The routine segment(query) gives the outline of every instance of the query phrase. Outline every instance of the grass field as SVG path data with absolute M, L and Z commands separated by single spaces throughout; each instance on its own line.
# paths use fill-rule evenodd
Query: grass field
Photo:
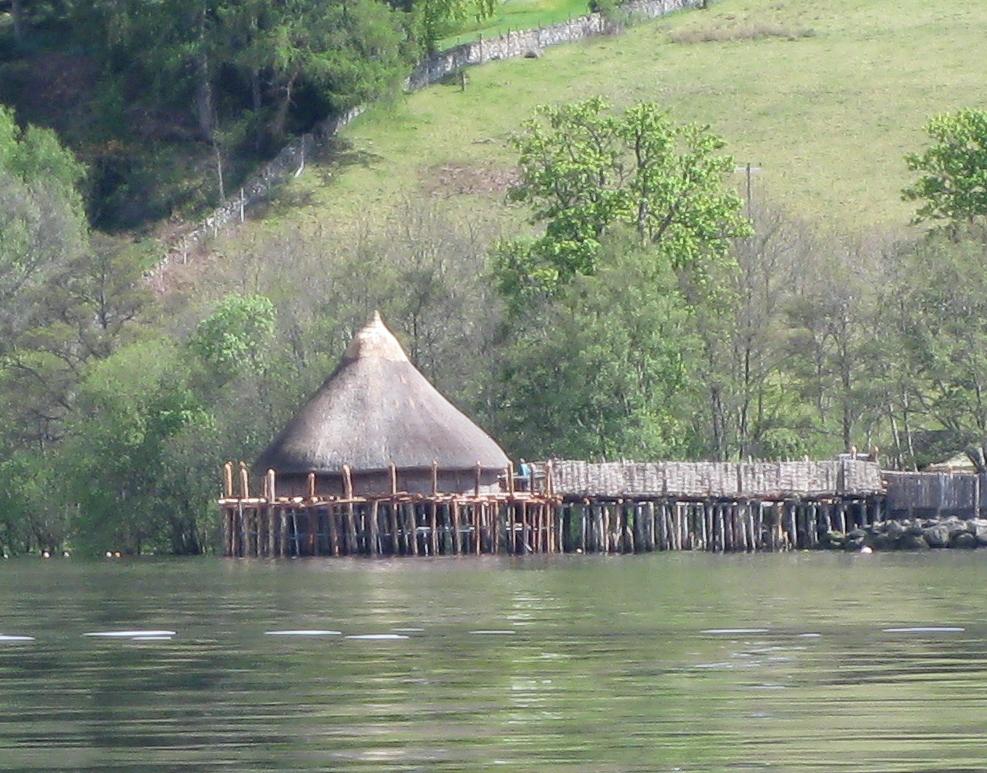
M 468 88 L 442 84 L 372 110 L 344 132 L 345 151 L 295 181 L 266 220 L 251 229 L 304 228 L 323 222 L 385 217 L 402 201 L 425 195 L 442 198 L 478 218 L 498 218 L 514 159 L 506 140 L 537 104 L 604 95 L 619 107 L 637 100 L 656 100 L 678 120 L 708 123 L 725 138 L 738 164 L 752 162 L 763 169 L 755 180 L 755 194 L 838 229 L 897 228 L 908 222 L 912 209 L 898 193 L 910 178 L 901 157 L 924 144 L 923 124 L 931 114 L 964 106 L 987 107 L 984 43 L 987 38 L 987 3 L 958 0 L 771 0 L 721 0 L 706 11 L 689 11 L 636 27 L 621 36 L 552 48 L 539 60 L 518 59 L 470 69 Z
M 502 34 L 508 30 L 528 29 L 551 24 L 588 13 L 589 7 L 587 0 L 506 0 L 500 3 L 491 17 L 462 25 L 461 31 L 442 40 L 439 48 L 447 48 L 467 41 L 474 40 L 481 36 L 487 38 Z

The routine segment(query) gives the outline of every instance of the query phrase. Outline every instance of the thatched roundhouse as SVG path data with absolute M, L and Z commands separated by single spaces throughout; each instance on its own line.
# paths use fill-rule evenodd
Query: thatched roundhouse
M 444 493 L 472 493 L 477 487 L 477 466 L 481 493 L 496 490 L 509 462 L 504 452 L 489 436 L 442 396 L 410 362 L 398 341 L 375 312 L 373 319 L 355 335 L 337 368 L 256 461 L 255 472 L 276 471 L 279 496 L 305 496 L 310 472 L 316 474 L 318 496 L 344 495 L 343 468 L 349 466 L 355 495 L 389 494 L 393 487 L 402 492 L 429 494 L 433 491 L 433 462 L 437 467 L 437 490 Z M 396 469 L 396 481 L 391 481 L 391 464 Z

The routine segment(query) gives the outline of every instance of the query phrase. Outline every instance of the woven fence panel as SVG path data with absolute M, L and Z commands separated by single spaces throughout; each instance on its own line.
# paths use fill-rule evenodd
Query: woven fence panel
M 978 476 L 974 474 L 926 473 L 898 473 L 886 472 L 884 476 L 887 486 L 887 502 L 890 512 L 898 514 L 912 512 L 925 514 L 942 513 L 972 515 L 977 496 Z
M 776 498 L 796 496 L 827 496 L 848 495 L 859 496 L 883 491 L 881 473 L 877 463 L 858 460 L 843 459 L 822 461 L 726 463 L 722 462 L 615 462 L 593 463 L 570 460 L 557 461 L 552 464 L 555 493 L 567 496 L 717 498 Z

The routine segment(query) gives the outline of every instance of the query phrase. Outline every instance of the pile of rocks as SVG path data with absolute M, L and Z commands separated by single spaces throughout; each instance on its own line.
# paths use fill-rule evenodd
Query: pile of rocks
M 910 519 L 879 522 L 864 528 L 855 529 L 846 533 L 832 531 L 820 536 L 819 546 L 824 549 L 858 551 L 866 547 L 876 551 L 897 550 L 922 550 L 934 548 L 974 549 L 987 546 L 987 519 L 962 520 L 955 517 L 937 519 Z

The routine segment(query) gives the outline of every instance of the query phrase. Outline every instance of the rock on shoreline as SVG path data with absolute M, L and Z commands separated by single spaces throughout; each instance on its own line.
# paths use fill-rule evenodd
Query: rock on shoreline
M 964 520 L 952 516 L 947 518 L 890 520 L 876 523 L 863 528 L 857 528 L 846 533 L 831 531 L 820 536 L 820 548 L 855 552 L 867 547 L 875 551 L 902 550 L 924 550 L 935 548 L 974 549 L 987 546 L 987 519 Z

